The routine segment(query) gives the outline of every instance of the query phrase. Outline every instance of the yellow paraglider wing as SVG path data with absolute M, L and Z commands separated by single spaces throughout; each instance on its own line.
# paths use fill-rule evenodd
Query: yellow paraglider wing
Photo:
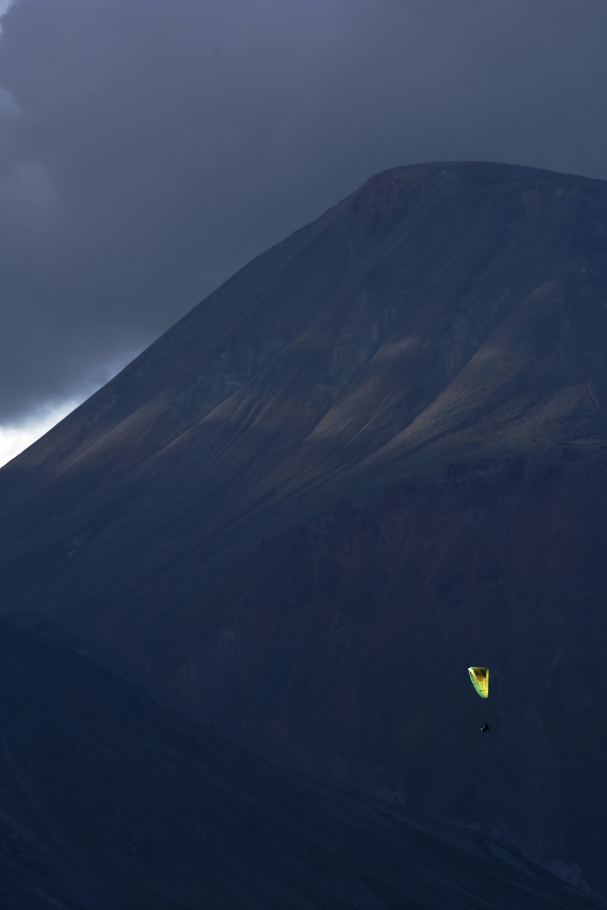
M 473 685 L 478 694 L 483 698 L 487 698 L 489 691 L 489 669 L 485 667 L 469 667 L 468 671 Z

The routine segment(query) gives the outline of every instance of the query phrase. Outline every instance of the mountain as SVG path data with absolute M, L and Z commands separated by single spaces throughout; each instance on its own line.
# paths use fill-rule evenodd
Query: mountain
M 277 762 L 393 799 L 418 812 L 471 824 L 517 845 L 524 854 L 573 882 L 607 894 L 606 671 L 607 315 L 607 183 L 509 165 L 448 163 L 399 168 L 377 175 L 351 196 L 241 270 L 52 431 L 0 471 L 2 609 L 16 620 L 120 667 L 157 693 L 186 699 L 190 709 Z M 491 667 L 491 699 L 481 703 L 466 677 L 471 663 Z
M 380 802 L 275 769 L 264 760 L 162 708 L 140 690 L 63 647 L 49 644 L 0 622 L 0 717 L 2 725 L 0 808 L 0 899 L 4 910 L 184 910 L 188 908 L 257 908 L 265 910 L 371 910 L 478 907 L 506 910 L 596 910 L 600 904 L 523 859 L 507 844 L 485 839 L 472 831 L 438 826 Z

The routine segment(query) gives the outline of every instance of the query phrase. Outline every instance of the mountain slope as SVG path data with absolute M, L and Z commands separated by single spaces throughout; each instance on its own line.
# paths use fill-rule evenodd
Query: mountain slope
M 114 498 L 125 530 L 131 511 L 136 524 L 147 507 L 153 527 L 144 532 L 148 541 L 160 524 L 163 543 L 171 521 L 186 544 L 187 522 L 195 525 L 197 547 L 204 531 L 233 538 L 248 534 L 243 512 L 254 509 L 256 525 L 277 504 L 307 510 L 342 488 L 382 481 L 387 473 L 404 474 L 453 457 L 454 453 L 495 455 L 528 449 L 539 442 L 604 439 L 605 339 L 605 185 L 600 182 L 514 167 L 472 164 L 403 168 L 380 175 L 323 217 L 250 264 L 155 343 L 117 377 L 1 473 L 3 502 L 16 504 L 5 542 L 40 528 L 46 499 L 52 512 L 84 509 L 88 526 L 101 489 L 105 512 Z M 133 497 L 153 483 L 154 503 Z M 35 501 L 33 516 L 24 516 L 24 498 Z
M 597 908 L 600 904 L 522 859 L 508 845 L 486 840 L 472 832 L 435 826 L 386 805 L 280 771 L 206 729 L 202 729 L 161 708 L 135 688 L 75 654 L 11 628 L 3 621 L 0 625 L 0 672 L 2 740 L 0 751 L 0 896 L 4 910 L 108 910 L 259 907 L 335 910 L 416 907 L 438 908 L 476 907 L 545 910 Z
M 376 791 L 387 790 L 420 811 L 481 824 L 514 840 L 529 855 L 576 879 L 578 863 L 591 886 L 607 891 L 605 872 L 607 793 L 603 779 L 607 748 L 600 716 L 606 697 L 605 461 L 607 389 L 607 185 L 601 181 L 508 166 L 464 162 L 400 168 L 379 175 L 322 217 L 254 261 L 194 310 L 53 431 L 0 471 L 2 608 L 26 624 L 50 623 L 147 682 L 186 695 L 217 723 L 275 758 Z M 477 736 L 483 704 L 472 701 L 464 669 L 471 663 L 490 663 L 496 683 L 490 705 L 491 738 L 482 741 L 483 771 L 478 774 Z

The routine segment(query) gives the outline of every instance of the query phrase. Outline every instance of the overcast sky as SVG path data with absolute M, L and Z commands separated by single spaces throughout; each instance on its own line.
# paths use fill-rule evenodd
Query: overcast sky
M 607 179 L 607 0 L 14 0 L 0 0 L 0 194 L 0 448 L 12 453 L 94 389 L 245 262 L 322 212 L 379 170 L 420 161 L 478 159 L 518 163 Z

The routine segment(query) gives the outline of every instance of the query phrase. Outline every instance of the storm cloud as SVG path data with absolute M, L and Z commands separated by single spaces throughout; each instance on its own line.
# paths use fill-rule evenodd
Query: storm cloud
M 0 303 L 0 423 L 15 423 L 52 402 L 72 400 L 94 389 L 245 262 L 325 210 L 378 170 L 419 161 L 471 159 L 511 162 L 607 179 L 607 4 L 602 0 L 507 0 L 209 0 L 16 0 L 3 18 L 0 39 Z

